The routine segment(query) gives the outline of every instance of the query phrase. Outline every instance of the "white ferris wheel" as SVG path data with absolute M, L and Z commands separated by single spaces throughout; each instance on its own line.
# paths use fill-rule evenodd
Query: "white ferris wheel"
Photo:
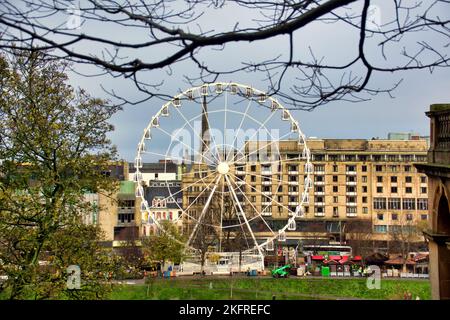
M 197 252 L 206 241 L 218 253 L 241 251 L 262 257 L 269 251 L 274 250 L 274 241 L 286 242 L 286 232 L 296 230 L 296 220 L 304 216 L 304 207 L 309 201 L 309 191 L 312 187 L 310 153 L 305 136 L 290 111 L 274 98 L 255 88 L 237 83 L 215 82 L 188 89 L 176 95 L 152 116 L 139 142 L 135 162 L 136 197 L 141 199 L 141 211 L 146 217 L 144 223 L 162 230 L 162 218 L 155 215 L 154 205 L 146 200 L 144 188 L 147 182 L 142 171 L 143 163 L 164 160 L 164 169 L 158 182 L 168 191 L 160 199 L 162 203 L 170 203 L 180 214 L 172 217 L 171 222 L 181 227 L 184 234 L 183 244 L 191 252 Z M 282 174 L 282 168 L 291 163 L 304 164 L 304 172 L 299 176 L 296 192 L 288 192 L 297 195 L 297 201 L 288 205 L 278 196 L 292 184 Z M 169 163 L 174 163 L 180 167 L 177 178 L 181 182 L 178 189 L 164 174 L 169 172 Z M 279 149 L 286 143 L 296 146 L 297 153 L 287 154 Z

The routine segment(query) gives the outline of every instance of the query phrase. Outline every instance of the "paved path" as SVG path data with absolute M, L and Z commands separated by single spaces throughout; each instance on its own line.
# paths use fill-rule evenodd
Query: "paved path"
M 155 278 L 162 281 L 164 280 L 173 281 L 179 281 L 197 279 L 260 279 L 264 279 L 271 278 L 271 275 L 251 277 L 244 275 L 234 275 L 233 277 L 221 275 L 212 275 L 207 276 L 195 275 L 191 275 L 189 276 L 180 276 L 169 278 Z M 307 280 L 320 279 L 341 280 L 366 279 L 362 277 L 330 277 L 314 276 L 300 277 L 294 276 L 290 276 L 289 279 Z M 145 284 L 145 279 L 132 279 L 128 280 L 112 280 L 113 283 L 121 284 L 134 285 L 140 285 Z M 400 280 L 413 281 L 430 281 L 426 278 L 414 278 L 386 277 L 381 280 L 392 281 Z M 281 278 L 280 281 L 284 281 Z

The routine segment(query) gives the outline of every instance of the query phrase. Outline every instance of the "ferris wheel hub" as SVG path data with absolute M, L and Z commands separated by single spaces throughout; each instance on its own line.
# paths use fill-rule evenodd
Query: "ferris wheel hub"
M 228 173 L 229 171 L 229 167 L 228 163 L 224 162 L 220 162 L 217 167 L 217 171 L 221 174 L 223 175 Z

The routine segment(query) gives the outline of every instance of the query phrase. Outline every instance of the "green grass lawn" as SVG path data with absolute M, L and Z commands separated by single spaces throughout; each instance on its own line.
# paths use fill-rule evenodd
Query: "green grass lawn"
M 236 278 L 232 279 L 228 278 L 221 279 L 213 278 L 179 278 L 177 279 L 155 279 L 150 285 L 114 285 L 110 298 L 129 300 L 154 299 L 166 300 L 171 299 L 211 300 L 218 299 L 226 300 L 233 299 L 271 299 L 274 295 L 277 300 L 284 299 L 402 299 L 405 291 L 411 291 L 414 300 L 418 295 L 422 300 L 431 299 L 430 282 L 425 280 L 381 280 L 381 289 L 368 289 L 366 285 L 366 279 L 311 279 L 302 279 L 294 278 L 284 279 L 262 278 Z

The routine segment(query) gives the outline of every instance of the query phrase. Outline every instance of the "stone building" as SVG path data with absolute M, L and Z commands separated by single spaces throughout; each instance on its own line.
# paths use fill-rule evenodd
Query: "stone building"
M 430 220 L 429 229 L 424 233 L 429 242 L 430 258 L 430 276 L 432 287 L 432 295 L 433 299 L 450 299 L 450 104 L 432 104 L 430 108 L 430 111 L 425 113 L 430 119 L 430 147 L 426 164 L 416 164 L 417 169 L 428 176 L 429 196 L 429 208 Z
M 334 139 L 309 139 L 307 143 L 312 155 L 314 185 L 309 194 L 309 205 L 305 207 L 305 214 L 303 218 L 298 218 L 294 227 L 288 229 L 284 245 L 296 245 L 299 241 L 324 244 L 332 243 L 346 243 L 355 245 L 363 245 L 371 250 L 392 251 L 390 243 L 408 241 L 423 249 L 423 238 L 416 228 L 417 224 L 428 221 L 428 189 L 426 176 L 417 172 L 412 163 L 426 161 L 427 145 L 426 140 L 392 140 Z M 264 224 L 256 222 L 255 215 L 260 214 L 272 229 L 278 229 L 287 224 L 288 217 L 294 213 L 302 194 L 305 178 L 304 160 L 298 159 L 303 148 L 295 141 L 280 141 L 278 147 L 281 158 L 277 165 L 244 156 L 239 162 L 230 164 L 230 178 L 235 186 L 237 197 L 248 218 L 255 222 L 252 227 L 259 242 L 270 236 L 269 232 L 263 230 Z M 189 186 L 183 194 L 183 208 L 189 208 L 184 227 L 186 231 L 198 219 L 209 195 L 208 187 L 214 186 L 214 175 L 210 175 L 217 168 L 210 168 L 206 165 L 198 165 L 182 176 L 182 188 Z M 406 239 L 394 236 L 405 234 L 404 229 L 416 230 Z M 217 189 L 227 191 L 227 186 L 219 182 Z
M 102 174 L 109 176 L 117 182 L 117 190 L 110 193 L 103 192 L 93 193 L 87 193 L 84 198 L 92 204 L 93 209 L 91 215 L 84 217 L 85 223 L 95 224 L 99 225 L 103 233 L 104 237 L 102 242 L 105 247 L 117 247 L 126 246 L 129 241 L 139 238 L 140 226 L 140 214 L 139 209 L 140 203 L 136 203 L 135 192 L 136 184 L 132 181 L 128 181 L 129 173 L 129 167 L 127 162 L 123 161 L 110 164 L 112 165 Z

